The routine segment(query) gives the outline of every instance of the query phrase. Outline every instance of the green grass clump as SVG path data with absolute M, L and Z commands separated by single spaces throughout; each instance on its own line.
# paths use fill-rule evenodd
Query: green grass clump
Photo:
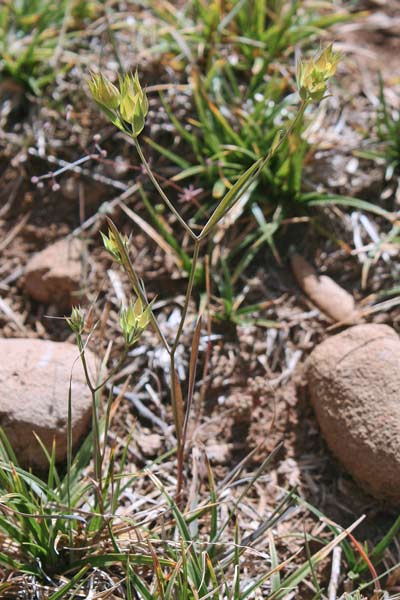
M 391 110 L 385 97 L 383 82 L 381 79 L 380 84 L 380 103 L 377 116 L 377 130 L 378 138 L 383 147 L 382 151 L 378 153 L 378 157 L 384 159 L 387 165 L 386 175 L 386 179 L 390 180 L 394 175 L 400 175 L 400 114 L 398 110 Z
M 318 7 L 308 2 L 277 0 L 272 2 L 235 0 L 229 2 L 196 0 L 185 4 L 183 9 L 172 14 L 158 8 L 157 15 L 169 24 L 163 32 L 166 48 L 176 56 L 177 62 L 181 61 L 190 78 L 194 110 L 189 119 L 193 132 L 189 131 L 186 123 L 180 123 L 169 110 L 171 119 L 184 141 L 190 144 L 194 157 L 191 165 L 185 164 L 180 153 L 174 156 L 169 149 L 158 148 L 181 168 L 176 180 L 181 180 L 195 175 L 212 186 L 214 198 L 219 199 L 232 184 L 237 176 L 269 148 L 276 134 L 290 122 L 297 104 L 296 87 L 292 73 L 294 50 L 323 34 L 324 30 L 339 22 L 353 18 L 348 12 Z M 251 190 L 251 196 L 273 206 L 279 201 L 296 201 L 301 193 L 302 169 L 308 145 L 301 135 L 305 125 L 301 118 L 287 141 L 260 174 L 257 187 Z
M 358 16 L 338 7 L 312 2 L 278 0 L 266 1 L 230 0 L 226 1 L 216 0 L 190 0 L 177 10 L 171 11 L 168 3 L 154 3 L 152 7 L 159 19 L 167 25 L 161 32 L 162 38 L 158 49 L 163 52 L 171 52 L 182 64 L 200 65 L 203 75 L 207 75 L 218 60 L 232 58 L 233 69 L 246 74 L 250 77 L 250 87 L 254 90 L 266 74 L 270 64 L 278 59 L 283 63 L 294 52 L 294 48 L 319 38 L 328 27 Z
M 194 470 L 189 492 L 178 500 L 171 486 L 163 482 L 163 457 L 140 472 L 129 472 L 125 449 L 119 459 L 111 453 L 109 460 L 104 463 L 102 493 L 99 499 L 99 485 L 94 484 L 88 464 L 93 442 L 92 435 L 87 439 L 70 468 L 68 477 L 61 478 L 54 463 L 54 451 L 49 456 L 49 473 L 46 481 L 20 468 L 5 436 L 1 433 L 0 454 L 0 482 L 3 493 L 0 499 L 0 563 L 19 576 L 0 585 L 1 593 L 30 593 L 32 589 L 44 590 L 50 600 L 75 597 L 96 589 L 95 578 L 102 582 L 101 593 L 115 592 L 122 599 L 160 600 L 175 599 L 197 600 L 201 598 L 240 600 L 262 597 L 272 600 L 283 600 L 288 594 L 310 578 L 317 591 L 323 593 L 316 579 L 316 571 L 338 544 L 346 544 L 346 539 L 361 520 L 345 530 L 335 529 L 327 522 L 325 535 L 305 541 L 318 541 L 320 549 L 307 555 L 302 563 L 296 554 L 279 561 L 275 530 L 278 524 L 299 501 L 293 492 L 284 494 L 274 510 L 260 518 L 255 531 L 243 531 L 241 524 L 242 507 L 253 486 L 274 458 L 274 454 L 266 458 L 254 473 L 246 476 L 239 489 L 237 485 L 251 454 L 231 471 L 219 485 L 215 484 L 212 470 L 205 454 L 195 450 L 192 455 Z M 124 491 L 133 489 L 139 480 L 147 479 L 153 500 L 141 510 L 119 511 L 120 506 L 126 506 Z M 380 555 L 393 538 L 396 523 L 379 546 Z M 248 560 L 258 560 L 261 569 L 245 573 Z M 354 564 L 361 571 L 368 567 L 354 556 Z M 200 467 L 208 474 L 206 485 L 199 477 Z M 362 583 L 360 589 L 367 589 L 373 582 Z M 361 598 L 356 591 L 347 598 Z M 376 558 L 375 549 L 370 556 Z
M 240 84 L 228 63 L 220 62 L 215 65 L 212 73 L 205 79 L 193 71 L 192 87 L 196 115 L 191 117 L 192 129 L 191 133 L 169 113 L 172 120 L 183 139 L 190 143 L 194 157 L 193 164 L 182 165 L 182 158 L 169 152 L 169 158 L 182 168 L 174 180 L 179 181 L 196 176 L 202 184 L 212 188 L 212 199 L 217 201 L 230 189 L 242 171 L 246 169 L 259 157 L 267 153 L 275 137 L 288 126 L 295 116 L 298 99 L 295 94 L 282 92 L 288 83 L 277 75 L 268 82 L 260 84 L 253 92 L 246 86 Z M 309 146 L 301 135 L 304 128 L 304 119 L 300 118 L 287 139 L 260 173 L 247 198 L 249 205 L 254 201 L 268 202 L 271 208 L 279 201 L 296 201 L 301 193 L 301 179 L 304 157 Z
M 68 69 L 69 65 L 59 61 L 64 46 L 83 25 L 85 19 L 93 17 L 98 8 L 93 2 L 82 3 L 75 0 L 4 0 L 0 5 L 0 73 L 11 78 L 37 95 L 60 74 Z

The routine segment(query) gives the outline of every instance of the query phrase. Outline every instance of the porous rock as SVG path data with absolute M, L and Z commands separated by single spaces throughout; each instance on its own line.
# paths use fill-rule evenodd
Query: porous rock
M 40 470 L 48 468 L 48 462 L 34 434 L 35 432 L 50 453 L 54 438 L 56 445 L 56 458 L 59 463 L 66 458 L 67 449 L 68 397 L 71 371 L 72 375 L 72 439 L 74 447 L 87 432 L 90 425 L 91 409 L 91 395 L 87 386 L 77 347 L 67 342 L 58 343 L 50 341 L 29 339 L 1 339 L 0 344 L 0 425 L 4 430 L 12 446 L 20 465 Z M 93 376 L 95 369 L 95 360 L 89 350 L 85 354 L 89 369 Z
M 353 297 L 330 277 L 323 275 L 318 275 L 314 268 L 300 255 L 294 253 L 291 257 L 291 264 L 293 272 L 300 287 L 315 305 L 326 315 L 333 320 L 350 324 L 354 323 L 357 317 L 355 307 L 355 303 Z
M 367 324 L 352 327 L 343 332 L 328 339 L 314 349 L 306 364 L 306 375 L 309 393 L 322 432 L 330 449 L 353 477 L 371 494 L 394 505 L 400 504 L 400 340 L 395 331 L 387 325 Z
M 24 274 L 24 289 L 34 300 L 47 304 L 53 304 L 62 309 L 68 309 L 74 305 L 79 304 L 79 298 L 77 294 L 79 292 L 82 275 L 82 257 L 84 246 L 80 239 L 61 239 L 34 255 L 27 263 Z

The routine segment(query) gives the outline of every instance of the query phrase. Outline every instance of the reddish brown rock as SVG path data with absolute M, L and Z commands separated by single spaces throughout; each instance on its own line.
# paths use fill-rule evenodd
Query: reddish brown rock
M 300 255 L 294 254 L 291 258 L 291 264 L 293 272 L 299 285 L 304 292 L 317 307 L 326 315 L 335 321 L 353 324 L 356 320 L 356 313 L 354 299 L 350 294 L 329 277 L 324 275 L 319 276 L 313 267 Z
M 309 392 L 322 432 L 331 450 L 355 479 L 372 494 L 393 504 L 400 504 L 400 340 L 395 331 L 386 325 L 367 324 L 353 327 L 326 340 L 313 351 L 306 364 L 306 374 Z
M 56 443 L 56 461 L 65 461 L 67 449 L 68 390 L 72 370 L 72 434 L 74 447 L 89 430 L 91 416 L 91 395 L 87 386 L 77 348 L 73 344 L 29 339 L 2 339 L 0 343 L 0 425 L 4 430 L 21 465 L 25 467 L 31 466 L 37 469 L 47 469 L 48 462 L 33 432 L 37 434 L 50 453 L 54 439 Z M 95 361 L 92 353 L 86 352 L 90 372 L 95 373 Z
M 72 306 L 79 304 L 79 293 L 82 275 L 82 257 L 84 249 L 83 242 L 75 238 L 73 239 L 63 239 L 49 246 L 32 257 L 26 266 L 24 277 L 24 289 L 33 299 L 46 304 L 54 304 L 60 309 L 68 309 Z

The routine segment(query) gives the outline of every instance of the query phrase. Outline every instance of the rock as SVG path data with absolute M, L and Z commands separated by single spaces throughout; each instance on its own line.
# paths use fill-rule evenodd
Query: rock
M 143 455 L 147 457 L 153 457 L 157 455 L 161 451 L 162 447 L 162 439 L 160 435 L 156 433 L 142 432 L 136 441 Z
M 24 289 L 33 299 L 46 304 L 54 304 L 60 309 L 68 309 L 72 306 L 79 304 L 79 292 L 82 275 L 82 257 L 84 245 L 80 239 L 62 239 L 39 252 L 30 259 L 26 266 L 24 276 Z
M 55 438 L 57 462 L 65 460 L 67 453 L 67 431 L 68 397 L 71 369 L 72 373 L 72 436 L 74 447 L 89 429 L 91 417 L 91 395 L 86 383 L 77 347 L 72 344 L 30 339 L 0 339 L 0 425 L 6 433 L 20 464 L 25 467 L 31 466 L 42 471 L 48 467 L 48 462 L 33 432 L 37 434 L 50 453 Z M 88 350 L 85 355 L 92 378 L 95 373 L 95 358 Z
M 212 441 L 206 445 L 206 452 L 207 456 L 211 462 L 219 464 L 227 464 L 231 457 L 231 445 L 224 442 Z
M 357 317 L 354 300 L 350 294 L 329 277 L 324 275 L 318 276 L 314 268 L 300 255 L 295 254 L 291 256 L 291 264 L 293 272 L 298 283 L 301 288 L 314 304 L 329 317 L 335 321 L 342 322 L 350 324 L 354 323 Z
M 400 340 L 395 331 L 386 325 L 367 324 L 353 327 L 326 340 L 314 349 L 307 362 L 305 371 L 310 395 L 321 430 L 331 450 L 354 478 L 370 493 L 393 504 L 400 504 Z

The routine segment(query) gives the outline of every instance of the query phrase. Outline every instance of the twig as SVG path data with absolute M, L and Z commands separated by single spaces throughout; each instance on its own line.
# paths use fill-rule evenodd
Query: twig
M 17 177 L 11 186 L 11 189 L 9 189 L 9 186 L 2 190 L 2 196 L 6 194 L 8 198 L 5 204 L 1 207 L 0 212 L 0 217 L 4 217 L 9 211 L 16 198 L 21 185 L 23 181 L 23 177 Z
M 66 172 L 72 171 L 72 172 L 84 175 L 91 179 L 120 190 L 126 191 L 129 189 L 127 185 L 122 182 L 110 178 L 98 173 L 94 173 L 88 169 L 82 168 L 80 165 L 92 160 L 96 160 L 99 156 L 91 154 L 86 155 L 71 163 L 62 159 L 56 157 L 52 155 L 41 156 L 38 150 L 31 146 L 28 150 L 28 154 L 42 159 L 50 164 L 54 164 L 60 167 L 57 171 L 43 175 L 38 178 L 41 180 L 54 178 Z
M 11 242 L 19 233 L 23 228 L 29 219 L 31 214 L 29 211 L 14 227 L 0 244 L 0 252 L 2 252 Z
M 156 415 L 153 414 L 139 399 L 135 393 L 125 392 L 123 395 L 123 397 L 130 401 L 141 416 L 149 420 L 161 429 L 166 438 L 173 442 L 173 446 L 177 444 L 171 434 L 170 429 L 165 422 Z M 114 394 L 121 394 L 122 388 L 118 386 L 107 384 L 108 389 L 112 388 Z
M 337 593 L 339 582 L 341 562 L 342 549 L 340 545 L 334 548 L 332 556 L 332 560 L 331 575 L 329 584 L 328 589 L 328 600 L 337 600 Z
M 89 218 L 77 228 L 71 232 L 70 237 L 73 237 L 88 229 L 103 219 L 108 215 L 112 214 L 115 209 L 120 206 L 121 203 L 125 201 L 133 195 L 138 191 L 138 185 L 134 184 L 127 189 L 121 194 L 113 198 L 112 200 L 102 203 L 97 212 Z
M 14 323 L 18 330 L 25 333 L 26 329 L 23 323 L 20 319 L 20 318 L 13 310 L 9 305 L 4 299 L 0 297 L 0 312 L 2 312 Z

